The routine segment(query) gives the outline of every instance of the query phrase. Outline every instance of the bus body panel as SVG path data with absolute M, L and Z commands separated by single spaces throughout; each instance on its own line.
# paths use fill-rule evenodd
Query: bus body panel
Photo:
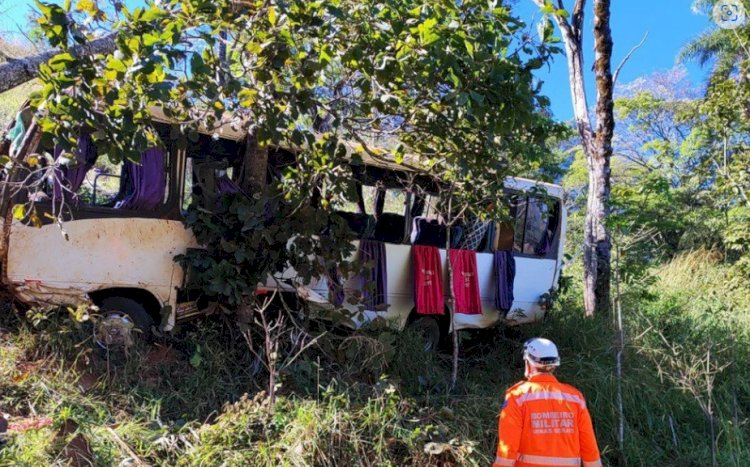
M 153 294 L 162 305 L 170 305 L 175 309 L 176 293 L 174 288 L 182 283 L 183 269 L 174 261 L 174 257 L 197 244 L 192 234 L 181 221 L 146 218 L 98 218 L 67 221 L 63 227 L 68 237 L 67 241 L 58 225 L 50 224 L 37 228 L 14 222 L 11 226 L 6 269 L 7 279 L 19 297 L 26 302 L 65 305 L 89 301 L 88 293 L 107 288 L 134 288 L 146 290 Z
M 67 221 L 62 227 L 69 237 L 66 241 L 59 226 L 51 224 L 36 228 L 14 221 L 10 227 L 5 280 L 21 300 L 31 303 L 67 305 L 90 301 L 89 294 L 98 290 L 113 288 L 134 288 L 149 291 L 163 306 L 170 305 L 173 311 L 164 329 L 172 329 L 178 308 L 176 288 L 183 285 L 184 273 L 173 257 L 191 248 L 199 247 L 190 230 L 179 220 L 135 217 L 108 217 Z M 557 284 L 562 263 L 562 253 L 567 219 L 565 209 L 561 209 L 557 258 L 545 258 L 516 254 L 515 300 L 507 316 L 495 309 L 496 290 L 493 253 L 476 253 L 483 313 L 474 315 L 457 314 L 453 321 L 457 329 L 484 328 L 503 322 L 519 324 L 543 319 L 545 311 L 540 298 Z M 345 302 L 343 306 L 353 313 L 352 324 L 358 326 L 382 317 L 402 329 L 414 311 L 412 245 L 386 243 L 388 293 L 386 310 L 369 310 L 359 313 L 360 307 Z M 328 285 L 325 279 L 301 285 L 292 268 L 284 272 L 282 285 L 271 277 L 266 284 L 269 288 L 279 287 L 286 292 L 296 290 L 305 300 L 304 289 L 315 293 L 308 298 L 317 306 L 333 308 L 327 301 Z M 508 186 L 523 192 L 540 186 L 552 197 L 562 200 L 563 193 L 560 187 L 519 179 L 508 179 Z M 445 249 L 440 249 L 445 290 L 447 296 L 448 279 Z M 356 248 L 349 260 L 356 261 Z M 350 281 L 345 287 L 354 287 Z
M 477 268 L 483 312 L 475 315 L 456 313 L 454 320 L 456 329 L 475 329 L 492 327 L 502 321 L 512 325 L 525 324 L 543 319 L 545 312 L 541 302 L 542 295 L 554 287 L 558 271 L 558 260 L 527 257 L 515 255 L 516 273 L 514 284 L 514 303 L 506 316 L 495 308 L 495 298 L 496 290 L 493 253 L 477 253 Z M 353 327 L 360 327 L 376 319 L 385 319 L 399 329 L 403 329 L 415 307 L 413 291 L 413 268 L 411 254 L 411 245 L 386 243 L 386 257 L 388 277 L 388 307 L 384 310 L 365 310 L 361 314 L 358 306 L 347 302 L 341 305 L 353 315 L 352 322 Z M 448 275 L 445 249 L 439 249 L 440 255 L 446 301 L 448 297 Z M 328 280 L 322 279 L 309 286 L 320 296 L 328 297 Z M 345 290 L 349 290 L 357 284 L 353 278 L 345 282 Z M 356 253 L 349 260 L 356 260 Z M 293 272 L 286 276 L 293 277 Z

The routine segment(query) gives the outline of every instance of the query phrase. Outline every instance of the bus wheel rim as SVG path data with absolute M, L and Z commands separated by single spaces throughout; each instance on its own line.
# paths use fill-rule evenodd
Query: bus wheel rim
M 128 315 L 122 312 L 113 311 L 108 313 L 103 317 L 96 321 L 94 328 L 94 338 L 97 345 L 106 350 L 116 348 L 125 348 L 130 347 L 133 343 L 132 335 L 133 333 L 134 323 Z

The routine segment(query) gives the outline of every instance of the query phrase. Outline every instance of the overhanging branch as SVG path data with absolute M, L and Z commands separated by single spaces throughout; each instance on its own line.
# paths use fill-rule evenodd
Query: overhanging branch
M 4 92 L 26 82 L 33 80 L 38 76 L 40 65 L 46 62 L 59 53 L 59 50 L 53 50 L 22 58 L 8 60 L 6 63 L 0 64 L 0 93 Z M 79 46 L 74 47 L 71 52 L 73 56 L 84 56 L 109 53 L 115 50 L 115 39 L 116 33 L 112 33 L 108 35 Z

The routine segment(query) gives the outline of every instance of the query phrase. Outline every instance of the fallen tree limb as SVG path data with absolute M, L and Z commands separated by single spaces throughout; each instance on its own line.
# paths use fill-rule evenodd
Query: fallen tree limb
M 34 79 L 38 76 L 40 65 L 47 62 L 51 58 L 58 54 L 60 50 L 53 50 L 22 58 L 11 59 L 4 63 L 0 64 L 0 93 L 4 92 L 19 85 Z M 115 48 L 115 39 L 116 33 L 112 33 L 105 36 L 94 40 L 85 44 L 74 47 L 71 52 L 75 56 L 85 56 L 89 55 L 111 53 Z

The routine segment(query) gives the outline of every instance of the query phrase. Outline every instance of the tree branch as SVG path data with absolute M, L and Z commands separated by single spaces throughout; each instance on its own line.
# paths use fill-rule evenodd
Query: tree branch
M 0 93 L 34 79 L 38 76 L 40 65 L 46 62 L 59 53 L 59 50 L 52 50 L 35 55 L 22 58 L 14 59 L 9 60 L 5 63 L 0 64 Z M 74 47 L 71 52 L 73 56 L 83 56 L 109 53 L 115 50 L 115 40 L 116 32 L 89 42 L 85 44 Z
M 613 85 L 616 84 L 621 70 L 626 63 L 637 50 L 644 45 L 649 33 L 648 34 L 648 30 L 644 35 L 640 42 L 631 49 L 622 60 L 616 68 L 613 77 Z

